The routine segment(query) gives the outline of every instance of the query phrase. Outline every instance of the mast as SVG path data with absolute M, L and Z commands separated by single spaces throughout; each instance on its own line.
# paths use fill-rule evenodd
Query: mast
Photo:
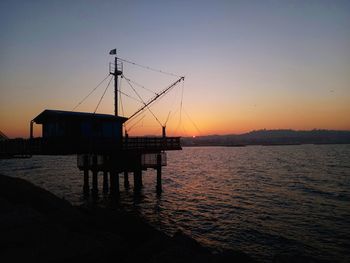
M 114 76 L 114 91 L 115 95 L 114 93 L 115 98 L 114 103 L 114 108 L 115 116 L 118 116 L 118 73 L 117 75 L 118 71 L 117 66 L 118 65 L 117 60 L 117 55 L 115 54 L 116 55 L 115 57 Z
M 114 102 L 114 108 L 115 116 L 118 116 L 118 76 L 121 75 L 122 75 L 122 63 L 118 63 L 117 53 L 116 49 L 114 49 L 109 52 L 110 55 L 115 55 L 114 62 L 114 69 L 112 72 L 110 66 L 110 74 L 114 75 L 114 97 L 115 95 Z

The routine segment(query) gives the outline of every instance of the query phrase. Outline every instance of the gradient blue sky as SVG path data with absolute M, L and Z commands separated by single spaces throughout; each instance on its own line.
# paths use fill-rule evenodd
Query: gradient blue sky
M 186 76 L 183 106 L 202 134 L 223 133 L 238 133 L 261 128 L 273 129 L 280 128 L 307 129 L 317 128 L 336 129 L 350 129 L 350 1 L 0 1 L 0 34 L 0 130 L 12 136 L 28 136 L 28 122 L 45 108 L 70 110 L 108 73 L 108 62 L 113 58 L 107 54 L 110 49 L 117 48 L 120 57 Z M 180 129 L 178 129 L 180 92 L 175 90 L 164 102 L 157 104 L 154 110 L 161 121 L 165 121 L 170 106 L 172 111 L 169 132 L 185 135 L 199 135 L 198 129 L 194 128 L 187 116 L 183 115 Z M 161 90 L 175 79 L 137 69 L 125 64 L 125 75 L 154 90 Z M 135 134 L 160 132 L 159 125 L 147 115 L 141 125 L 134 130 Z M 113 93 L 111 87 L 98 112 L 113 113 Z M 104 88 L 100 87 L 96 94 L 77 110 L 93 111 Z M 125 107 L 129 106 L 129 114 L 138 107 L 125 99 Z

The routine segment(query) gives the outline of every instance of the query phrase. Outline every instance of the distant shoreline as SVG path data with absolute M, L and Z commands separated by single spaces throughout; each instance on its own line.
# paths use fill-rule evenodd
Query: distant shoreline
M 212 144 L 204 145 L 206 144 L 196 145 L 182 145 L 182 147 L 239 147 L 258 146 L 291 146 L 310 145 L 350 145 L 350 143 L 301 143 L 297 144 L 255 144 L 237 145 L 228 145 Z
M 253 145 L 273 146 L 278 145 L 296 145 L 313 144 L 317 145 L 330 144 L 350 144 L 350 131 L 324 130 L 297 131 L 293 130 L 257 130 L 259 131 L 254 131 L 243 134 L 235 135 L 214 135 L 191 137 L 183 137 L 181 140 L 183 146 L 228 146 L 233 147 Z

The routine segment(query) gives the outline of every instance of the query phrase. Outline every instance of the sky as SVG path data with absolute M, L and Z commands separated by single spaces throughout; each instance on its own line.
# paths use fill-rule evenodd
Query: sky
M 0 131 L 11 137 L 28 137 L 30 121 L 45 109 L 72 110 L 109 72 L 109 63 L 114 58 L 107 53 L 116 47 L 119 57 L 136 63 L 176 74 L 185 77 L 185 82 L 178 85 L 150 109 L 158 120 L 148 111 L 131 121 L 126 125 L 130 135 L 161 134 L 161 125 L 167 125 L 168 135 L 194 136 L 212 134 L 237 134 L 260 129 L 294 129 L 298 130 L 321 129 L 350 130 L 350 1 L 172 1 L 31 1 L 1 0 L 0 6 Z M 177 78 L 124 63 L 123 73 L 145 102 L 155 94 L 145 89 L 158 92 L 173 83 Z M 120 115 L 129 116 L 143 105 L 124 78 L 121 82 L 121 90 L 130 96 L 123 96 L 119 108 Z M 89 112 L 94 111 L 108 83 L 108 79 L 75 110 Z M 113 115 L 113 80 L 96 111 Z M 34 130 L 40 136 L 40 125 Z

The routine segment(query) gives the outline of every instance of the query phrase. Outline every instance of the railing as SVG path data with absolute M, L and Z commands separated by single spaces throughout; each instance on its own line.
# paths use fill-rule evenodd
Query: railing
M 138 150 L 136 149 L 143 150 L 180 150 L 181 148 L 180 137 L 164 137 L 166 138 L 160 137 L 130 137 L 128 138 L 123 138 L 123 149 L 128 150 Z
M 123 72 L 123 63 L 119 61 L 117 63 L 117 68 L 115 68 L 115 63 L 110 62 L 109 65 L 109 70 L 110 74 L 113 74 L 111 75 L 115 74 L 115 71 L 116 69 L 119 75 Z
M 9 139 L 0 142 L 0 155 L 30 155 L 31 151 L 31 149 L 27 139 Z
M 151 153 L 170 150 L 181 150 L 180 137 L 131 137 L 127 138 L 123 138 L 121 146 L 120 141 L 107 139 L 79 139 L 81 140 L 66 138 L 58 138 L 46 139 L 42 138 L 26 139 L 12 139 L 0 141 L 0 156 L 43 154 L 51 154 L 53 155 L 66 154 L 85 153 L 112 154 L 117 152 L 126 151 L 146 153 Z

